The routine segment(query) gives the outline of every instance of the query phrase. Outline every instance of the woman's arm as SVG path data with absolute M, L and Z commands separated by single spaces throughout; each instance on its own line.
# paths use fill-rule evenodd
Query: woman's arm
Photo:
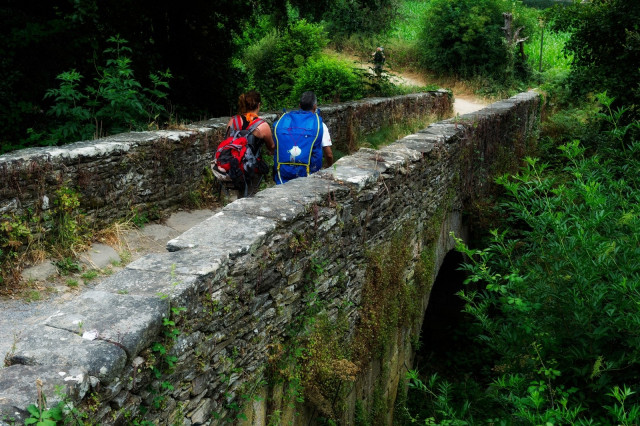
M 273 140 L 273 136 L 269 125 L 265 122 L 260 124 L 254 132 L 254 135 L 259 138 L 264 140 L 267 150 L 270 155 L 273 155 L 275 150 L 275 144 Z

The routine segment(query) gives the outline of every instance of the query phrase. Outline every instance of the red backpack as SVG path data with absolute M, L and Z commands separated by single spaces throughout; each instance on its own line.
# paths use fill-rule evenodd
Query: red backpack
M 233 117 L 232 126 L 230 127 L 228 137 L 220 143 L 216 152 L 213 168 L 214 172 L 219 172 L 221 176 L 225 175 L 232 180 L 236 189 L 243 189 L 245 185 L 245 174 L 248 178 L 253 175 L 257 160 L 253 131 L 265 121 L 258 117 L 250 123 L 246 129 L 243 129 L 243 120 L 239 115 Z

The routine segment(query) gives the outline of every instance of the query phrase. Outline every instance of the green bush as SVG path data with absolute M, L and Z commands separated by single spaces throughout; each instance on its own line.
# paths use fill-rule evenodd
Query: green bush
M 390 29 L 398 10 L 400 1 L 396 0 L 335 0 L 329 6 L 323 17 L 326 23 L 327 29 L 333 38 L 343 38 L 357 33 L 367 35 L 372 35 L 382 33 Z
M 555 18 L 556 27 L 573 32 L 566 46 L 566 50 L 573 55 L 573 61 L 570 79 L 574 93 L 581 94 L 599 92 L 606 90 L 609 95 L 615 97 L 618 105 L 640 105 L 640 29 L 637 24 L 640 20 L 640 8 L 637 1 L 619 0 L 592 0 L 594 1 L 577 3 L 571 7 L 558 9 Z M 636 108 L 636 118 L 638 113 Z
M 401 0 L 318 0 L 314 1 L 302 0 L 292 0 L 286 3 L 294 7 L 295 12 L 288 15 L 295 20 L 296 14 L 302 17 L 316 22 L 323 21 L 334 42 L 340 39 L 344 39 L 354 34 L 369 36 L 379 34 L 389 30 L 392 26 L 401 3 Z
M 446 355 L 452 359 L 476 359 L 478 348 L 490 349 L 485 370 L 478 369 L 458 371 L 441 380 L 410 374 L 410 402 L 417 397 L 420 403 L 408 408 L 410 419 L 433 417 L 444 424 L 610 424 L 633 425 L 640 421 L 640 402 L 637 385 L 640 381 L 640 265 L 636 260 L 640 255 L 640 177 L 634 172 L 640 168 L 640 141 L 633 135 L 640 122 L 620 123 L 624 111 L 612 109 L 613 99 L 603 93 L 596 95 L 601 110 L 563 113 L 555 122 L 565 125 L 573 114 L 570 133 L 599 133 L 597 149 L 588 149 L 575 139 L 560 146 L 561 160 L 552 168 L 537 159 L 528 158 L 519 174 L 498 178 L 506 194 L 498 208 L 504 220 L 501 231 L 491 231 L 490 242 L 479 249 L 470 249 L 458 241 L 458 247 L 469 259 L 466 269 L 470 273 L 465 291 L 458 294 L 466 301 L 465 311 L 473 316 L 479 329 L 472 353 L 466 348 Z M 596 118 L 586 123 L 600 131 L 580 129 L 579 122 L 589 115 Z M 477 392 L 467 392 L 477 386 L 468 379 L 480 384 Z
M 95 126 L 91 121 L 92 114 L 90 109 L 85 106 L 89 97 L 81 92 L 79 86 L 82 76 L 74 70 L 59 74 L 56 78 L 61 81 L 59 89 L 49 89 L 44 98 L 53 97 L 56 103 L 51 108 L 48 112 L 49 115 L 54 116 L 60 123 L 58 127 L 53 129 L 45 141 L 43 141 L 43 145 L 55 145 L 60 142 L 73 141 L 78 141 L 90 139 L 94 136 Z
M 504 67 L 508 60 L 503 40 L 503 12 L 509 10 L 504 0 L 433 0 L 427 10 L 421 36 L 419 40 L 419 46 L 422 51 L 422 62 L 425 67 L 440 74 L 449 74 L 468 77 L 480 74 L 498 76 L 504 72 Z
M 278 98 L 278 92 L 276 89 L 278 85 L 279 73 L 276 68 L 275 63 L 275 59 L 280 53 L 278 46 L 281 36 L 276 30 L 273 30 L 253 44 L 249 45 L 244 52 L 242 60 L 244 67 L 249 75 L 250 82 L 247 86 L 256 88 L 261 94 L 265 107 L 271 107 Z
M 640 233 L 638 177 L 624 172 L 640 167 L 640 144 L 636 142 L 626 147 L 625 158 L 586 156 L 578 141 L 561 146 L 567 161 L 565 172 L 556 175 L 547 173 L 545 165 L 529 158 L 521 174 L 499 180 L 511 197 L 501 206 L 509 212 L 513 230 L 508 234 L 494 231 L 491 245 L 485 250 L 464 250 L 474 262 L 468 267 L 472 274 L 470 281 L 481 284 L 481 291 L 466 291 L 467 310 L 482 323 L 484 340 L 500 355 L 496 361 L 504 375 L 495 382 L 496 389 L 518 396 L 510 400 L 517 418 L 537 424 L 546 422 L 572 422 L 586 413 L 594 419 L 600 416 L 619 423 L 622 418 L 607 408 L 612 401 L 607 395 L 640 382 L 640 317 L 637 312 L 640 301 L 640 265 L 635 260 L 640 254 L 637 237 Z M 638 403 L 637 396 L 627 396 L 627 409 Z M 570 418 L 567 407 L 573 407 L 575 418 Z M 617 139 L 613 133 L 609 135 L 614 145 Z
M 109 56 L 105 66 L 97 66 L 96 86 L 86 86 L 84 93 L 79 81 L 84 77 L 74 70 L 61 73 L 56 78 L 61 81 L 59 88 L 49 89 L 44 98 L 52 97 L 55 101 L 48 114 L 55 117 L 54 127 L 47 132 L 38 135 L 40 145 L 57 145 L 130 130 L 139 130 L 151 125 L 157 125 L 159 120 L 168 118 L 166 110 L 162 102 L 166 97 L 169 86 L 167 80 L 171 78 L 171 72 L 150 73 L 149 77 L 153 88 L 145 88 L 134 78 L 130 58 L 125 55 L 132 52 L 126 45 L 127 41 L 118 36 L 107 39 L 115 46 L 106 49 L 104 53 Z
M 405 0 L 399 5 L 398 12 L 396 19 L 390 32 L 390 37 L 406 41 L 415 41 L 419 39 L 420 35 L 420 25 L 423 21 L 429 6 L 429 2 L 417 0 Z
M 313 90 L 318 97 L 320 103 L 339 102 L 362 98 L 362 83 L 359 76 L 348 63 L 325 56 L 318 57 L 320 58 L 310 60 L 306 65 L 298 69 L 296 81 L 291 94 L 290 102 L 296 104 L 304 91 Z
M 290 24 L 284 32 L 273 30 L 254 44 L 247 47 L 244 53 L 242 61 L 250 77 L 250 85 L 255 87 L 262 95 L 265 108 L 273 108 L 281 106 L 282 102 L 289 98 L 295 82 L 297 69 L 305 64 L 308 59 L 320 53 L 328 42 L 326 33 L 321 25 L 309 23 L 303 19 Z

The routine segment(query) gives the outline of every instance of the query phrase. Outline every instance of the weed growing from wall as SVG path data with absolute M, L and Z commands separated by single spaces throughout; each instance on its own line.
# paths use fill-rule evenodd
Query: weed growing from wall
M 59 424 L 83 426 L 93 424 L 87 420 L 89 416 L 85 413 L 78 410 L 67 395 L 66 395 L 62 386 L 56 386 L 55 393 L 60 401 L 53 406 L 48 407 L 47 403 L 47 399 L 42 389 L 43 384 L 41 380 L 36 379 L 37 397 L 36 404 L 31 404 L 26 407 L 26 411 L 29 413 L 29 417 L 25 419 L 24 425 L 49 426 L 55 426 Z
M 47 252 L 52 253 L 61 259 L 57 262 L 64 272 L 68 271 L 72 262 L 71 258 L 77 251 L 89 238 L 89 233 L 85 226 L 84 215 L 80 208 L 80 195 L 76 190 L 64 185 L 55 191 L 52 208 L 38 213 L 29 208 L 22 215 L 12 214 L 3 214 L 0 218 L 0 266 L 2 271 L 0 275 L 0 286 L 17 283 L 20 278 L 19 272 L 25 262 L 42 260 Z
M 357 328 L 354 340 L 354 358 L 357 364 L 361 366 L 365 365 L 375 357 L 383 355 L 398 328 L 411 325 L 418 316 L 422 306 L 422 296 L 419 292 L 420 288 L 413 283 L 407 282 L 406 275 L 413 258 L 411 242 L 413 239 L 409 228 L 405 228 L 392 237 L 388 245 L 375 250 L 369 253 L 365 281 L 362 290 L 362 305 L 360 309 L 360 322 Z
M 50 229 L 50 244 L 62 253 L 74 252 L 74 247 L 82 242 L 83 224 L 83 214 L 79 211 L 80 201 L 80 194 L 67 186 L 63 186 L 55 192 L 54 207 L 52 214 L 48 217 Z
M 0 218 L 0 263 L 2 272 L 0 275 L 0 286 L 4 286 L 5 283 L 16 279 L 11 272 L 16 271 L 19 258 L 25 251 L 33 239 L 33 235 L 30 228 L 28 221 L 21 217 L 14 215 L 2 215 Z
M 269 380 L 272 386 L 282 386 L 284 390 L 283 402 L 292 407 L 297 403 L 309 402 L 315 407 L 314 418 L 322 418 L 329 423 L 337 420 L 345 409 L 345 399 L 350 391 L 359 369 L 351 360 L 351 350 L 347 340 L 349 325 L 344 309 L 339 309 L 337 315 L 333 318 L 327 313 L 325 303 L 320 302 L 315 285 L 325 278 L 325 269 L 327 262 L 312 257 L 305 278 L 307 282 L 303 299 L 305 308 L 288 330 L 289 340 L 271 345 L 268 361 L 268 370 Z M 306 247 L 309 243 L 305 240 L 303 244 L 300 238 L 295 238 L 294 248 Z M 279 411 L 275 409 L 272 418 Z

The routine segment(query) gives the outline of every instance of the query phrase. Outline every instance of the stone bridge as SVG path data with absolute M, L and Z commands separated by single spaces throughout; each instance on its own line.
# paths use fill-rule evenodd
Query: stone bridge
M 39 379 L 50 406 L 64 397 L 97 424 L 129 424 L 142 419 L 159 424 L 219 424 L 224 420 L 247 424 L 315 424 L 322 418 L 353 425 L 356 416 L 365 416 L 377 424 L 390 424 L 397 393 L 405 387 L 403 376 L 413 357 L 413 343 L 418 338 L 433 281 L 446 254 L 454 247 L 450 232 L 465 236 L 464 212 L 482 197 L 494 175 L 513 167 L 536 140 L 540 114 L 539 95 L 528 91 L 475 113 L 442 121 L 379 150 L 363 149 L 338 161 L 334 167 L 233 202 L 217 214 L 168 243 L 168 253 L 143 257 L 79 296 L 17 342 L 0 373 L 0 423 L 23 422 L 26 406 L 37 399 L 35 382 Z M 179 197 L 179 179 L 191 180 L 191 168 L 184 169 L 182 155 L 201 158 L 215 139 L 211 132 L 223 120 L 168 134 L 143 155 L 130 149 L 120 136 L 92 144 L 104 157 L 87 166 L 87 142 L 62 150 L 61 161 L 27 159 L 35 152 L 15 154 L 0 166 L 6 180 L 0 203 L 6 213 L 40 205 L 51 189 L 69 180 L 88 194 L 86 203 L 96 221 L 107 221 L 122 209 L 122 199 L 129 209 L 152 203 L 165 210 Z M 344 118 L 329 123 L 332 134 L 348 129 L 339 146 L 346 150 L 359 126 L 374 108 L 366 103 L 361 116 L 353 106 L 333 106 Z M 433 110 L 447 111 L 447 94 L 442 92 L 411 98 Z M 165 177 L 153 192 L 138 177 L 155 173 Z M 398 99 L 381 107 L 389 115 L 407 115 Z M 99 179 L 101 174 L 118 174 L 118 181 Z M 144 144 L 151 136 L 139 134 L 135 143 Z M 153 167 L 140 167 L 149 158 Z

